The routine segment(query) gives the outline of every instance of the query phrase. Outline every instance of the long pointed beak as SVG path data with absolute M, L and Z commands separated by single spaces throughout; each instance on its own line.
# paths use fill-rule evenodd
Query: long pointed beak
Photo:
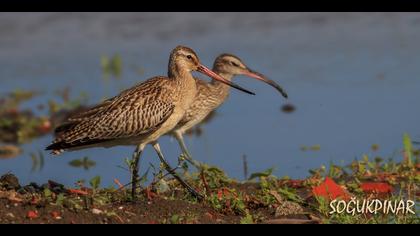
M 255 93 L 243 88 L 240 86 L 228 80 L 227 80 L 213 72 L 213 71 L 209 69 L 203 65 L 200 64 L 197 70 L 199 72 L 205 74 L 210 77 L 228 85 L 243 92 L 253 95 L 255 95 Z
M 243 73 L 243 75 L 245 75 L 256 79 L 264 82 L 275 88 L 275 89 L 279 91 L 284 98 L 288 98 L 288 95 L 284 89 L 278 84 L 274 81 L 269 79 L 263 75 L 250 69 L 245 69 Z

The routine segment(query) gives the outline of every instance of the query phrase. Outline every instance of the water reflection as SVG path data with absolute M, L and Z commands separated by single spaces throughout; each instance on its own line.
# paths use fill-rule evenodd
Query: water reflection
M 3 97 L 0 100 L 0 142 L 7 143 L 21 144 L 22 143 L 28 142 L 32 139 L 46 134 L 49 132 L 50 124 L 46 117 L 38 116 L 35 115 L 33 109 L 26 109 L 20 110 L 20 104 L 31 99 L 38 93 L 31 91 L 16 90 Z
M 0 146 L 0 159 L 8 159 L 17 157 L 22 151 L 20 147 L 12 145 L 4 145 Z
M 37 172 L 41 171 L 44 167 L 45 160 L 44 153 L 41 151 L 39 151 L 35 153 L 30 153 L 30 156 L 32 160 L 32 165 L 31 172 Z
M 287 103 L 289 104 L 284 104 L 281 108 L 281 110 L 285 113 L 291 113 L 295 111 L 296 109 L 296 108 L 293 104 Z
M 83 168 L 84 170 L 88 170 L 96 165 L 96 162 L 91 160 L 87 157 L 82 158 L 84 159 L 76 159 L 69 162 L 69 165 L 76 168 Z

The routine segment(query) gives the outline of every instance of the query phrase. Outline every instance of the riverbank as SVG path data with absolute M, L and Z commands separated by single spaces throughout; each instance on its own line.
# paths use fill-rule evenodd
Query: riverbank
M 134 201 L 128 189 L 116 179 L 114 187 L 100 188 L 100 177 L 95 177 L 87 183 L 78 183 L 73 187 L 68 187 L 52 181 L 41 185 L 34 183 L 25 186 L 21 186 L 17 177 L 9 173 L 0 177 L 0 223 L 21 223 L 74 224 L 85 223 L 124 224 L 128 223 L 153 224 L 208 224 L 271 223 L 280 224 L 284 223 L 307 224 L 340 223 L 420 223 L 418 205 L 420 193 L 420 167 L 417 156 L 415 161 L 403 161 L 399 163 L 391 161 L 386 162 L 377 158 L 371 161 L 366 157 L 345 167 L 333 165 L 310 171 L 311 175 L 305 179 L 293 180 L 286 177 L 278 178 L 272 175 L 272 170 L 251 174 L 249 180 L 240 182 L 230 178 L 220 169 L 203 165 L 201 170 L 196 172 L 184 172 L 184 177 L 189 183 L 206 196 L 205 200 L 199 202 L 191 196 L 173 179 L 157 175 L 150 184 L 142 186 Z M 404 211 L 386 211 L 369 212 L 368 205 L 363 213 L 348 208 L 342 212 L 338 209 L 340 199 L 348 204 L 352 201 L 376 201 L 405 202 Z M 410 201 L 416 205 L 408 210 Z

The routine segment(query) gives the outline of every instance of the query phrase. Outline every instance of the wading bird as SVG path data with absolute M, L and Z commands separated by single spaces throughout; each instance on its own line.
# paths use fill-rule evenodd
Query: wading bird
M 138 163 L 141 154 L 147 144 L 151 144 L 157 153 L 159 158 L 168 172 L 172 174 L 189 192 L 198 198 L 203 198 L 200 194 L 179 177 L 166 161 L 161 151 L 158 141 L 159 137 L 171 131 L 184 116 L 185 112 L 190 106 L 195 98 L 197 93 L 196 82 L 191 73 L 193 71 L 197 71 L 207 75 L 212 78 L 249 94 L 253 94 L 228 80 L 216 74 L 201 64 L 197 55 L 192 49 L 182 46 L 178 46 L 171 52 L 168 67 L 168 77 L 160 76 L 149 79 L 133 87 L 122 92 L 118 95 L 99 104 L 86 111 L 69 118 L 67 122 L 56 128 L 57 137 L 45 150 L 52 150 L 52 154 L 59 154 L 63 152 L 93 147 L 110 147 L 120 145 L 137 145 L 136 149 L 133 155 L 132 170 L 132 194 L 134 199 L 139 178 L 138 173 Z
M 183 136 L 185 132 L 201 122 L 214 110 L 218 108 L 229 96 L 230 88 L 222 83 L 214 79 L 209 83 L 195 77 L 197 90 L 197 95 L 194 101 L 186 112 L 184 116 L 172 131 L 171 134 L 175 136 L 183 152 L 191 163 L 197 167 L 198 167 L 198 163 L 193 160 L 185 144 Z M 283 97 L 287 98 L 288 96 L 282 87 L 272 80 L 267 78 L 261 74 L 250 69 L 242 62 L 242 60 L 235 56 L 230 54 L 222 54 L 216 58 L 213 67 L 213 71 L 222 77 L 226 80 L 230 81 L 237 75 L 243 75 L 251 77 L 264 82 L 270 85 L 279 91 Z

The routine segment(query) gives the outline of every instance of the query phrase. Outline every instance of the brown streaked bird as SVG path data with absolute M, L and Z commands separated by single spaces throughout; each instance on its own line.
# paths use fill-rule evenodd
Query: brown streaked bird
M 185 144 L 183 136 L 185 132 L 201 122 L 214 110 L 218 108 L 229 97 L 230 88 L 222 83 L 214 79 L 209 83 L 195 77 L 197 89 L 197 95 L 194 101 L 186 112 L 184 116 L 172 131 L 171 134 L 175 136 L 183 152 L 186 156 L 188 161 L 189 161 L 197 167 L 199 164 L 193 160 Z M 261 74 L 250 69 L 243 63 L 241 59 L 233 55 L 224 53 L 216 58 L 213 67 L 213 71 L 230 82 L 236 75 L 243 75 L 251 77 L 264 82 L 275 88 L 283 97 L 287 98 L 288 96 L 284 89 L 274 81 L 267 78 Z
M 179 177 L 169 165 L 162 154 L 158 141 L 159 137 L 172 130 L 181 119 L 194 100 L 197 92 L 196 83 L 191 72 L 196 71 L 203 73 L 214 79 L 248 93 L 252 93 L 223 78 L 201 64 L 197 55 L 192 49 L 182 46 L 177 46 L 170 54 L 168 69 L 168 77 L 160 76 L 149 79 L 133 87 L 122 92 L 118 95 L 99 104 L 86 111 L 71 117 L 67 122 L 56 129 L 57 137 L 45 150 L 52 150 L 52 154 L 59 154 L 64 151 L 68 151 L 94 147 L 110 147 L 120 145 L 137 145 L 136 149 L 133 155 L 132 170 L 132 194 L 135 198 L 138 181 L 138 164 L 141 153 L 147 144 L 151 144 L 166 168 L 173 176 L 197 198 L 203 197 Z

